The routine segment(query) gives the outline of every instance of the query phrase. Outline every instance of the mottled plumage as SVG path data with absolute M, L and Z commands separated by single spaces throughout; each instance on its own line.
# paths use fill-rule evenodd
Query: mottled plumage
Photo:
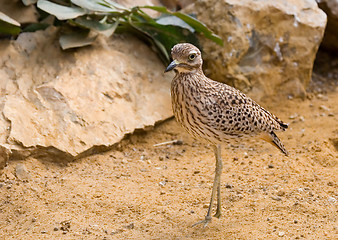
M 174 45 L 172 49 L 172 57 L 174 61 L 169 65 L 166 71 L 175 70 L 176 74 L 172 82 L 171 89 L 173 112 L 178 122 L 194 137 L 215 146 L 216 164 L 216 172 L 212 196 L 208 213 L 205 219 L 199 223 L 205 223 L 205 225 L 211 220 L 210 213 L 215 192 L 217 187 L 219 193 L 222 164 L 220 157 L 220 144 L 229 143 L 236 143 L 241 141 L 246 138 L 257 136 L 273 144 L 280 149 L 286 156 L 288 153 L 274 132 L 277 131 L 284 131 L 288 126 L 274 115 L 270 113 L 240 91 L 228 85 L 214 81 L 206 77 L 202 70 L 202 58 L 199 49 L 188 43 Z M 218 196 L 217 217 L 221 216 L 220 201 Z

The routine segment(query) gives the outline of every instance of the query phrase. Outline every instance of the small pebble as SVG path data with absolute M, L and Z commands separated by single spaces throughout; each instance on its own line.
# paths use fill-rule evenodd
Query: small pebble
M 182 140 L 178 140 L 174 142 L 173 145 L 183 145 L 183 141 Z
M 41 233 L 44 234 L 48 232 L 46 230 L 42 230 Z
M 298 117 L 298 114 L 296 113 L 294 114 L 290 116 L 289 115 L 289 119 L 294 119 Z
M 17 164 L 17 165 L 15 169 L 15 174 L 19 180 L 26 181 L 31 179 L 31 177 L 24 164 Z
M 58 227 L 54 227 L 54 231 L 58 231 L 60 229 Z
M 274 168 L 274 165 L 273 164 L 269 164 L 268 167 L 269 168 Z
M 276 196 L 271 196 L 272 199 L 276 201 L 281 201 L 282 199 L 280 197 Z
M 134 229 L 134 223 L 131 223 L 125 226 L 124 227 L 124 228 L 129 229 Z
M 159 183 L 160 186 L 165 186 L 166 185 L 166 181 L 162 181 L 160 182 Z
M 322 110 L 330 112 L 328 111 L 331 111 L 331 109 L 324 105 L 321 105 L 319 108 Z
M 279 233 L 278 231 L 278 236 L 281 237 L 282 237 L 286 234 L 285 233 L 284 231 L 280 231 Z
M 285 191 L 280 190 L 280 191 L 277 192 L 277 196 L 281 197 L 285 195 Z
M 318 94 L 317 97 L 319 99 L 324 100 L 322 101 L 327 101 L 328 99 L 328 97 L 322 94 Z

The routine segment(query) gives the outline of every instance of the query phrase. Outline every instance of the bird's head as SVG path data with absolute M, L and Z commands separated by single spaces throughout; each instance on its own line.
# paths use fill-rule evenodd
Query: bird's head
M 202 60 L 201 53 L 199 49 L 193 45 L 188 43 L 183 43 L 181 44 L 177 44 L 172 48 L 171 53 L 173 61 L 169 64 L 165 71 L 166 72 L 173 70 L 173 69 L 179 73 L 185 72 L 183 73 L 195 72 L 202 68 Z

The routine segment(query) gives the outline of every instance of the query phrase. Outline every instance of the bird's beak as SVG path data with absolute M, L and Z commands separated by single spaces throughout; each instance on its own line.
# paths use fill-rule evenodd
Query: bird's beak
M 173 60 L 168 66 L 165 71 L 166 72 L 173 70 L 178 64 L 179 66 L 179 62 L 177 60 Z

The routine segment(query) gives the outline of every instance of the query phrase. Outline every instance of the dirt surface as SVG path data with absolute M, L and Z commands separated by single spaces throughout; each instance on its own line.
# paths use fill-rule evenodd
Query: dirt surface
M 223 214 L 220 219 L 214 218 L 206 228 L 190 226 L 205 217 L 209 201 L 213 179 L 215 161 L 211 147 L 201 144 L 193 139 L 172 119 L 160 124 L 150 131 L 129 136 L 111 151 L 99 154 L 72 162 L 66 165 L 31 158 L 20 161 L 10 161 L 0 177 L 0 239 L 338 239 L 338 91 L 336 83 L 329 85 L 319 79 L 317 84 L 312 84 L 312 90 L 307 99 L 270 99 L 261 104 L 290 124 L 287 132 L 278 134 L 291 155 L 287 158 L 272 146 L 261 141 L 252 141 L 236 147 L 224 146 L 222 154 L 224 165 L 222 180 L 222 208 Z M 181 144 L 153 145 L 172 140 L 182 140 Z

